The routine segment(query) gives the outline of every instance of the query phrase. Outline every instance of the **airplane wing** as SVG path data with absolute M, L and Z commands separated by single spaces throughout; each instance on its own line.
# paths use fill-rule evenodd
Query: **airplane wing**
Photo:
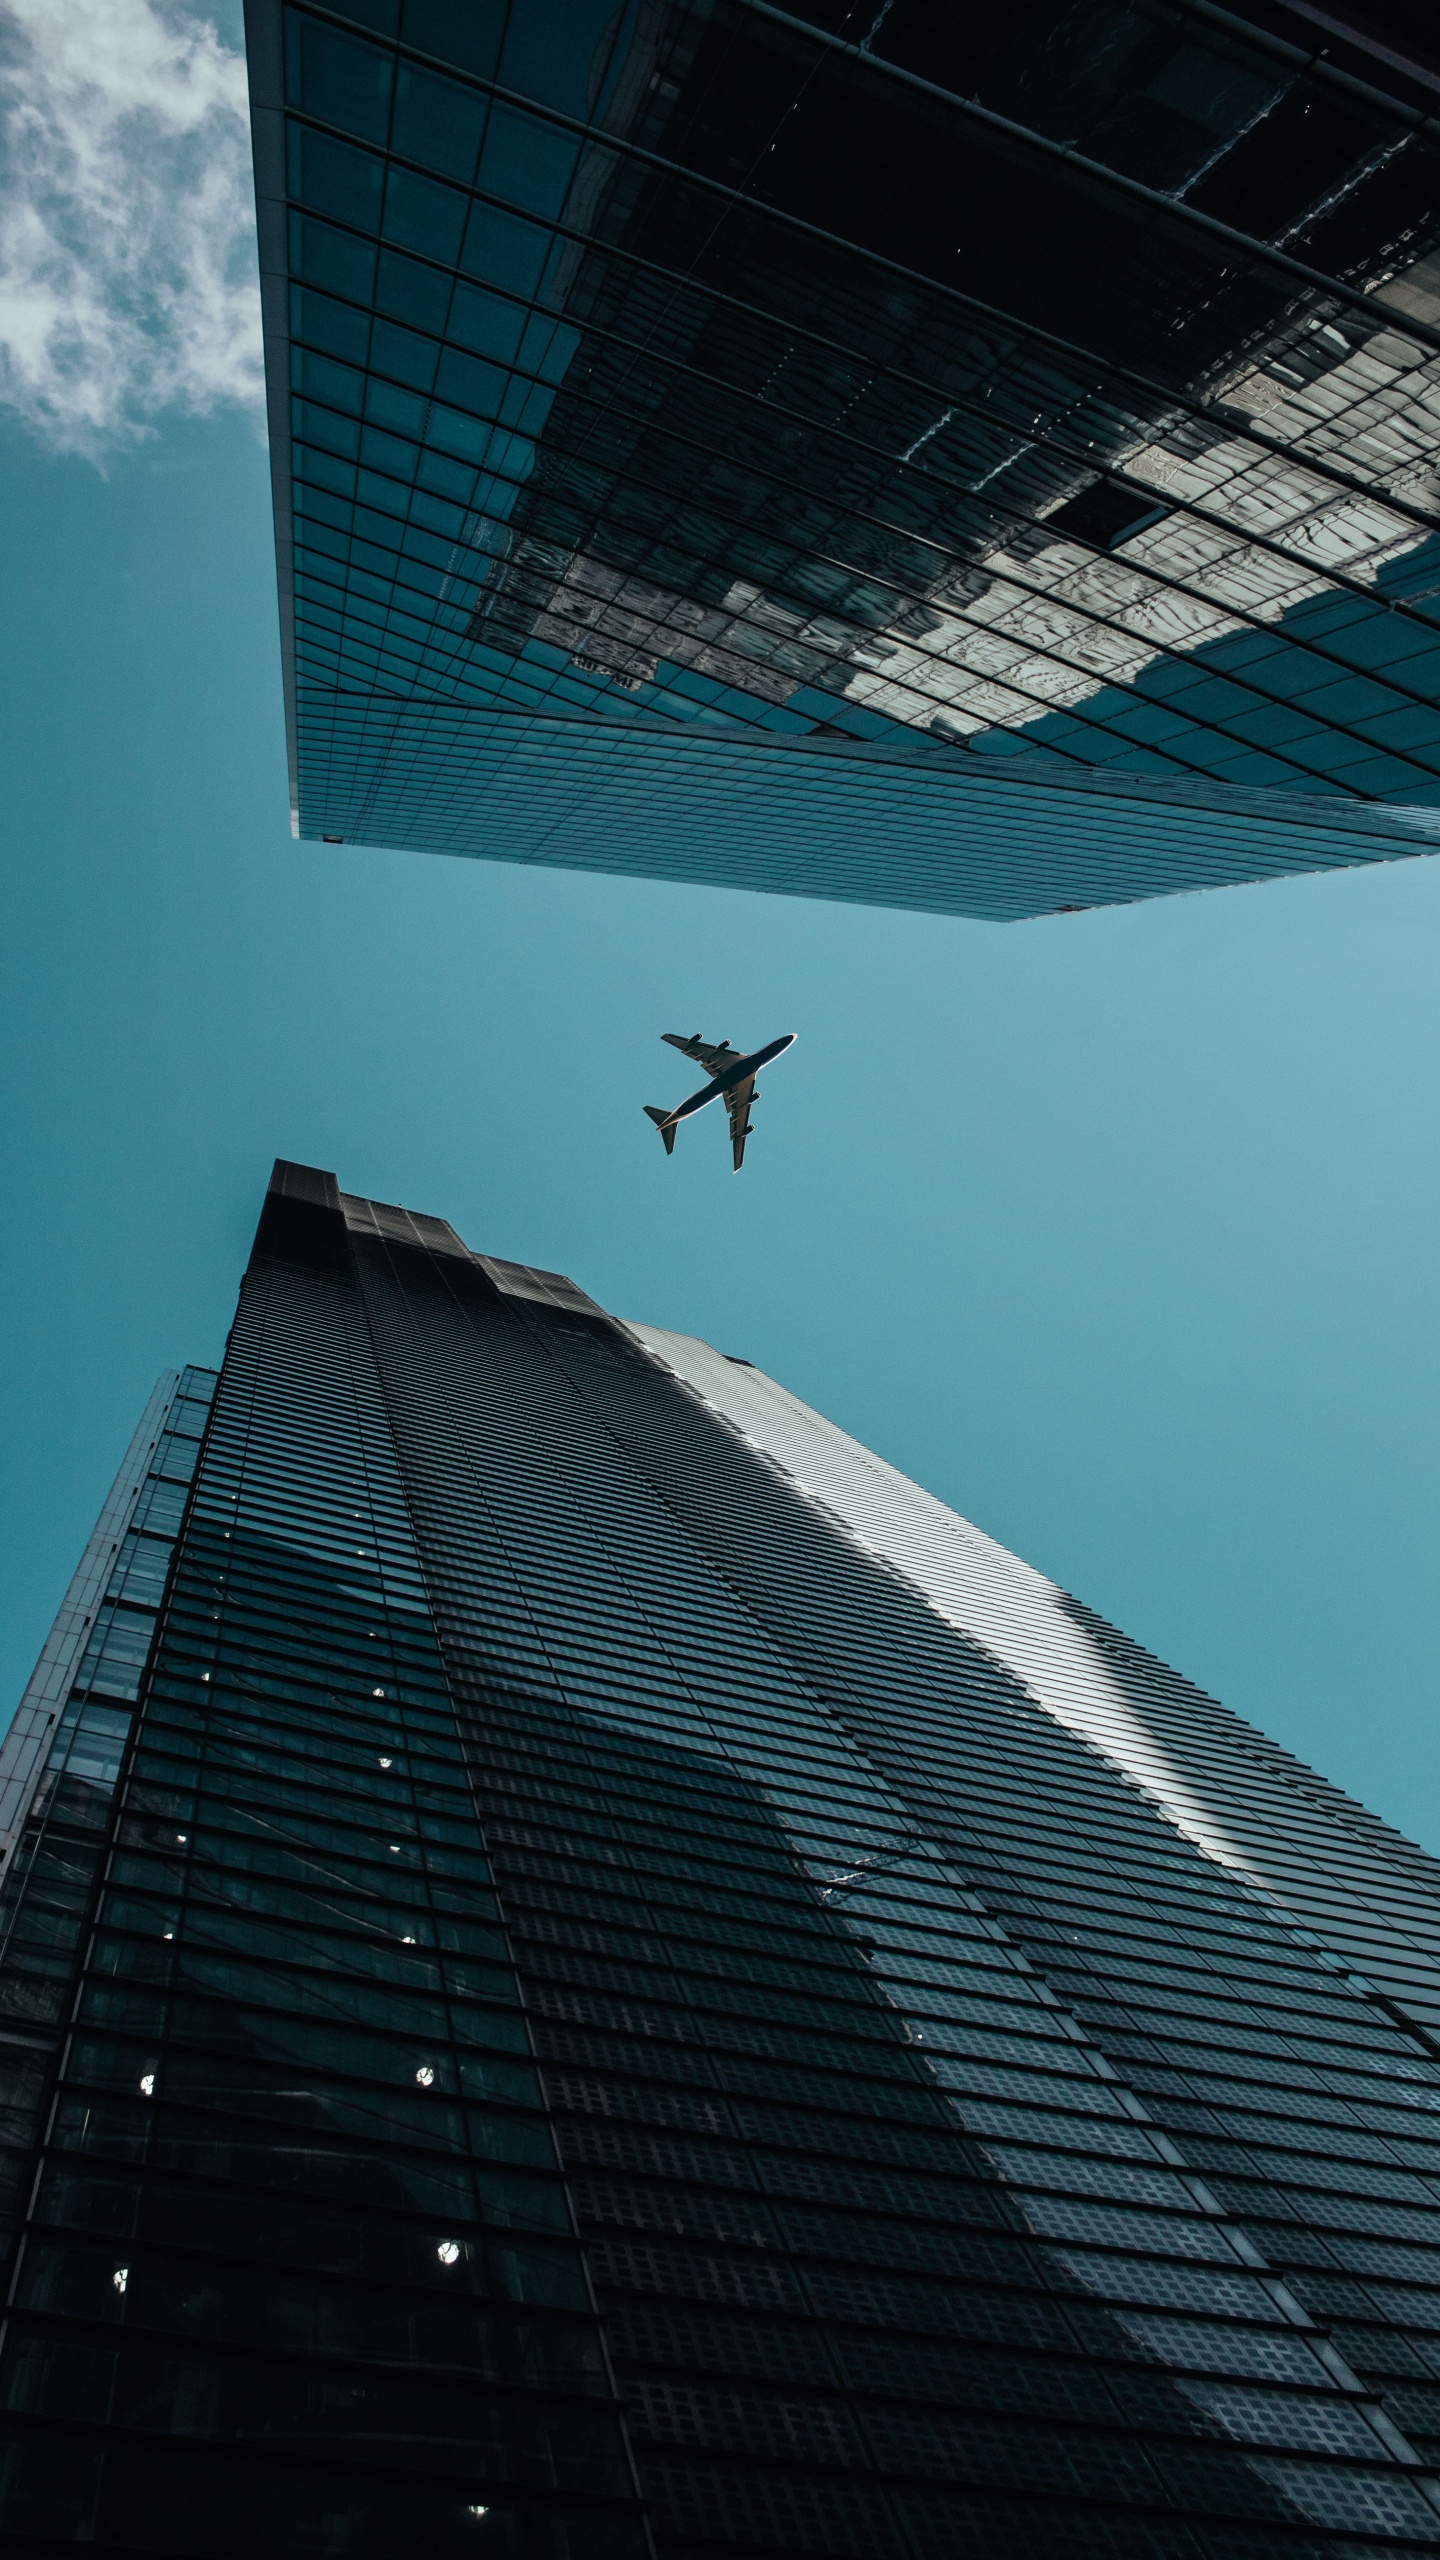
M 755 1078 L 751 1075 L 732 1088 L 726 1096 L 733 1149 L 733 1168 L 738 1172 L 742 1166 L 746 1140 L 750 1130 L 750 1107 L 755 1091 Z
M 700 1034 L 686 1036 L 666 1033 L 661 1038 L 704 1067 L 713 1075 L 735 1056 L 728 1043 L 715 1044 L 707 1043 Z

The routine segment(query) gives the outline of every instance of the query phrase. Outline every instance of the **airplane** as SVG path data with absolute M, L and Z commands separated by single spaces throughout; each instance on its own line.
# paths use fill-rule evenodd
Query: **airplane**
M 645 1113 L 659 1129 L 667 1154 L 673 1153 L 677 1124 L 723 1094 L 729 1114 L 735 1172 L 741 1169 L 747 1136 L 750 1132 L 750 1105 L 756 1097 L 756 1074 L 793 1044 L 796 1034 L 781 1035 L 753 1053 L 740 1053 L 727 1042 L 707 1044 L 700 1033 L 687 1037 L 666 1033 L 661 1038 L 709 1070 L 711 1081 L 681 1104 L 668 1111 L 655 1106 L 644 1106 Z

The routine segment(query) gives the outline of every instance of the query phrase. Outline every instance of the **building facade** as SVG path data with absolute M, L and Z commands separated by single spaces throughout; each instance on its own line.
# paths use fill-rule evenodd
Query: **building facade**
M 733 1355 L 608 1316 L 569 1281 L 470 1252 L 444 1222 L 341 1193 L 329 1173 L 277 1165 L 222 1368 L 161 1382 L 4 1751 L 0 2068 L 11 2250 L 0 2374 L 0 2528 L 7 2553 L 504 2555 L 504 2560 L 720 2560 L 720 2554 L 1311 2560 L 1440 2546 L 1440 1867 Z
M 300 834 L 1008 917 L 1431 850 L 1440 821 L 1440 38 L 1414 5 L 1204 0 L 768 6 L 765 0 L 247 0 L 283 644 L 296 829 Z

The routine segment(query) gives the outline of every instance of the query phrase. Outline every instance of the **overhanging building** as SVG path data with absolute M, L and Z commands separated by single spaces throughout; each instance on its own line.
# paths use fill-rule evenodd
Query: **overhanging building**
M 771 6 L 763 0 L 247 1 L 294 824 L 304 835 L 1006 917 L 1429 851 L 1440 827 L 1440 37 L 1405 0 L 1204 0 Z
M 0 2375 L 0 2525 L 7 2553 L 495 2555 L 522 2560 L 720 2560 L 720 2555 L 1297 2560 L 1440 2548 L 1440 1867 L 736 1357 L 605 1313 L 569 1281 L 469 1252 L 445 1222 L 340 1193 L 330 1174 L 277 1165 L 222 1368 L 161 1381 L 1 1757 L 0 2119 L 12 2250 Z

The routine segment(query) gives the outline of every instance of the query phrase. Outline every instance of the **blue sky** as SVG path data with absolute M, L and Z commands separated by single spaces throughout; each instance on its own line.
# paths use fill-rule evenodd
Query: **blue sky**
M 1426 861 L 1007 928 L 294 843 L 288 834 L 266 462 L 248 406 L 242 281 L 214 255 L 189 285 L 192 344 L 158 364 L 144 292 L 105 269 L 104 207 L 0 299 L 12 322 L 0 441 L 5 859 L 4 1583 L 0 1620 L 0 1719 L 14 1703 L 145 1394 L 162 1365 L 219 1357 L 266 1174 L 276 1152 L 333 1166 L 347 1186 L 448 1215 L 473 1244 L 567 1270 L 616 1311 L 700 1333 L 761 1365 L 1431 1847 L 1440 1852 L 1436 1119 L 1440 1080 L 1440 867 Z M 687 1074 L 657 1034 L 697 1027 L 744 1042 L 796 1029 L 797 1049 L 769 1074 L 744 1177 L 735 1181 L 715 1114 L 688 1129 L 668 1164 L 639 1105 L 679 1098 Z M 209 117 L 228 115 L 223 65 L 210 64 Z

